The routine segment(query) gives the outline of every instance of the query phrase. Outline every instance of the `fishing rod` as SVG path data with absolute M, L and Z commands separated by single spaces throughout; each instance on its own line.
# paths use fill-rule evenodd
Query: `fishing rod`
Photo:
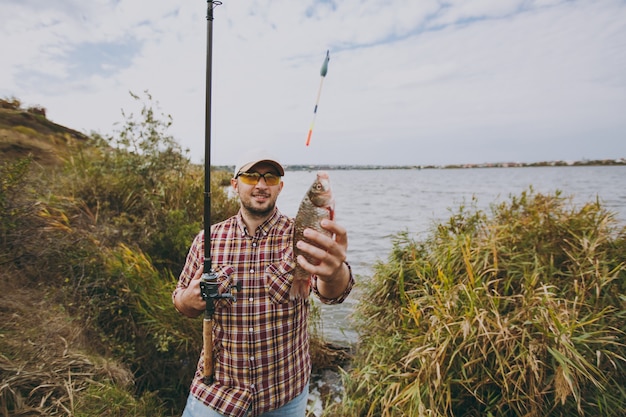
M 200 287 L 201 295 L 206 304 L 203 321 L 204 377 L 204 382 L 212 385 L 214 378 L 213 335 L 215 304 L 216 299 L 231 299 L 235 300 L 235 296 L 230 292 L 231 288 L 241 289 L 240 285 L 232 286 L 220 295 L 218 278 L 212 266 L 210 233 L 211 219 L 211 193 L 210 189 L 211 181 L 211 156 L 211 130 L 212 58 L 213 24 L 213 9 L 223 3 L 221 1 L 213 0 L 207 0 L 207 42 L 206 75 L 205 122 L 205 169 L 204 212 L 204 256 L 203 273 L 200 280 Z

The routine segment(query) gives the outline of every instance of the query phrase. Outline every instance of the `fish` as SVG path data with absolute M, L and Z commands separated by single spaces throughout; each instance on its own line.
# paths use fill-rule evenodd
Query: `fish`
M 311 243 L 304 237 L 303 233 L 306 228 L 311 228 L 330 237 L 332 233 L 321 227 L 320 222 L 324 219 L 334 220 L 335 216 L 335 204 L 334 199 L 330 185 L 330 181 L 328 173 L 324 171 L 318 171 L 315 180 L 306 193 L 301 202 L 295 218 L 293 246 L 293 251 L 297 262 L 297 255 L 303 255 L 308 262 L 315 264 L 318 262 L 307 254 L 297 248 L 297 243 L 301 240 Z M 293 275 L 293 282 L 290 291 L 290 300 L 305 299 L 310 295 L 311 281 L 311 274 L 306 271 L 297 263 Z

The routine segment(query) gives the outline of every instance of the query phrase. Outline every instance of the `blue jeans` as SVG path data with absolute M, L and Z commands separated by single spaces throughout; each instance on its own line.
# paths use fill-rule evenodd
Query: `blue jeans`
M 305 417 L 307 403 L 308 401 L 309 385 L 307 384 L 302 393 L 286 404 L 278 409 L 264 413 L 260 417 Z M 215 411 L 197 399 L 191 394 L 189 394 L 185 408 L 181 417 L 228 417 Z

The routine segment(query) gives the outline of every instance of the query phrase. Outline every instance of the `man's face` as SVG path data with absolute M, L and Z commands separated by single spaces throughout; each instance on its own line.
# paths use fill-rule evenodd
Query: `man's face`
M 272 213 L 275 207 L 277 199 L 282 189 L 283 185 L 282 179 L 277 185 L 267 185 L 265 178 L 260 177 L 255 185 L 245 183 L 241 177 L 231 179 L 231 184 L 233 188 L 237 193 L 243 210 L 257 218 L 267 217 Z M 248 170 L 247 172 L 255 172 L 262 175 L 268 173 L 278 175 L 278 173 L 272 165 L 264 163 L 259 163 Z

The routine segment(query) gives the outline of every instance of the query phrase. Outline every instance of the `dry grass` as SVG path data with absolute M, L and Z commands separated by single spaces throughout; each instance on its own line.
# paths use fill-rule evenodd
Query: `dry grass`
M 91 387 L 107 384 L 118 384 L 123 387 L 130 387 L 133 383 L 133 377 L 129 370 L 113 361 L 106 361 L 90 352 L 89 334 L 48 298 L 44 288 L 21 287 L 12 276 L 2 275 L 0 287 L 0 352 L 0 413 L 3 417 L 14 416 L 76 416 L 76 402 L 83 392 Z M 33 297 L 33 292 L 40 292 L 41 297 Z
M 493 208 L 491 217 L 480 211 L 465 211 L 464 207 L 446 223 L 437 226 L 424 242 L 415 242 L 400 235 L 388 262 L 379 264 L 373 281 L 359 307 L 362 338 L 352 372 L 345 375 L 346 397 L 342 405 L 329 410 L 327 416 L 567 416 L 623 416 L 626 412 L 626 324 L 626 230 L 618 228 L 613 219 L 597 202 L 573 209 L 559 193 L 553 196 L 535 194 L 531 191 Z
M 73 147 L 71 131 L 48 122 L 43 115 L 3 108 L 0 99 L 0 151 L 6 143 L 17 153 L 2 152 L 9 161 L 0 161 L 0 416 L 153 416 L 178 415 L 183 406 L 201 346 L 201 322 L 184 318 L 172 308 L 171 293 L 193 236 L 202 228 L 203 204 L 203 169 L 192 165 L 148 108 L 143 108 L 144 121 L 129 120 L 117 137 L 96 138 Z M 229 199 L 222 186 L 230 177 L 230 172 L 216 172 L 211 181 L 211 220 L 216 222 L 236 213 L 238 201 Z M 318 370 L 332 366 L 331 360 L 345 360 L 345 352 L 314 339 L 312 353 Z M 54 158 L 62 154 L 65 160 L 38 164 L 47 155 Z M 124 143 L 141 148 L 142 152 L 129 152 Z M 17 159 L 30 153 L 30 158 Z
M 67 155 L 68 147 L 78 143 L 83 143 L 87 141 L 87 137 L 81 133 L 49 121 L 42 115 L 34 113 L 28 109 L 22 109 L 18 100 L 14 104 L 0 98 L 0 161 L 13 161 L 30 155 L 35 162 L 45 166 L 59 165 L 61 159 Z

